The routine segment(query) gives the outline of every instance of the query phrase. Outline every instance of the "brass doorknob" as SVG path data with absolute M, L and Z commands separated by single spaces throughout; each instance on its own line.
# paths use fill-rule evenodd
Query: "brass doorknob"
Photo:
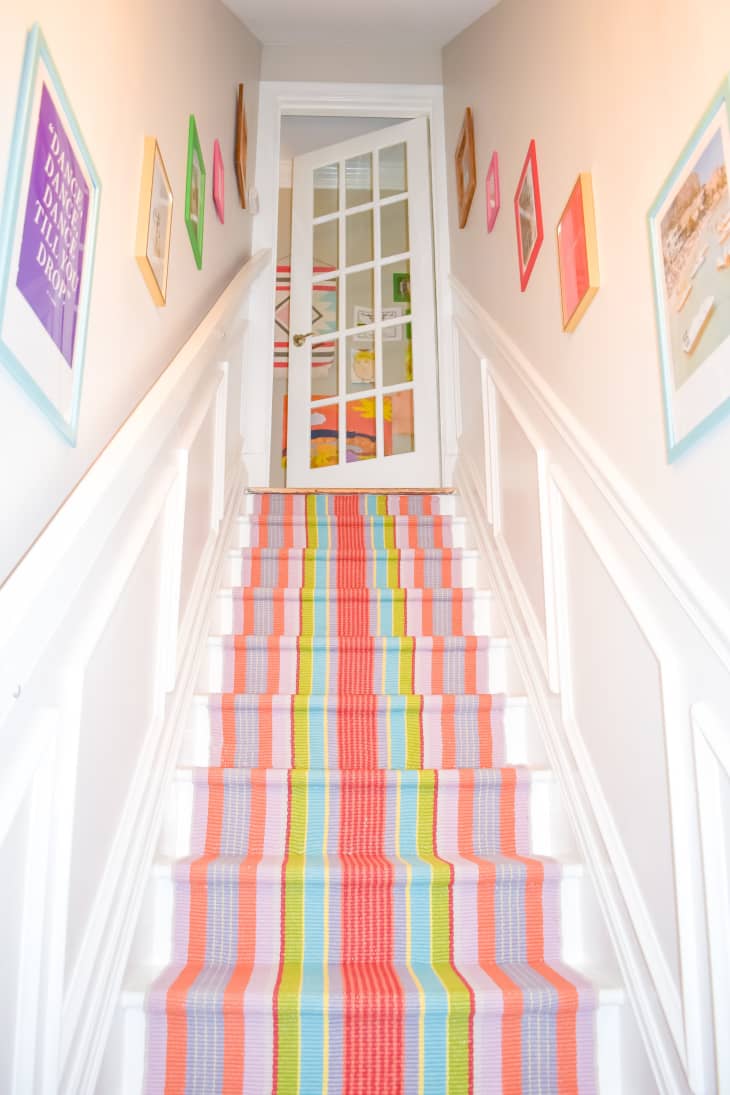
M 301 347 L 305 342 L 309 338 L 315 333 L 311 331 L 303 335 L 302 333 L 294 334 L 293 339 L 294 345 L 297 347 Z

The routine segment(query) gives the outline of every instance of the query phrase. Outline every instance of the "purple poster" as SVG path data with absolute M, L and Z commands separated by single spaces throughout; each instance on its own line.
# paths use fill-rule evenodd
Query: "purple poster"
M 19 260 L 17 287 L 70 366 L 73 360 L 89 202 L 89 190 L 68 137 L 45 83 L 42 90 L 38 123 Z

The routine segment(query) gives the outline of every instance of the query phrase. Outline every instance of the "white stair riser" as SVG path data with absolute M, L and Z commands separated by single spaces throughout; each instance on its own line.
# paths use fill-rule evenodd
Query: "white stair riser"
M 465 518 L 457 517 L 449 517 L 449 522 L 451 530 L 451 541 L 448 546 L 460 548 L 474 548 L 473 537 Z M 252 530 L 258 525 L 258 516 L 243 515 L 237 519 L 234 530 L 234 547 L 241 547 L 258 546 L 252 542 Z M 401 546 L 408 546 L 404 542 Z
M 527 764 L 538 765 L 544 761 L 542 746 L 528 704 L 522 701 L 511 703 L 508 698 L 504 714 L 505 764 Z M 181 753 L 180 764 L 203 767 L 209 763 L 210 751 L 210 712 L 207 696 L 194 696 L 189 726 Z
M 473 628 L 469 629 L 471 634 L 495 636 L 501 634 L 501 624 L 492 593 L 477 591 L 473 601 Z M 235 604 L 236 596 L 233 590 L 221 590 L 216 597 L 211 626 L 211 634 L 230 634 L 235 632 Z
M 533 773 L 529 791 L 530 847 L 531 853 L 537 856 L 562 857 L 574 851 L 565 837 L 566 823 L 559 788 L 552 773 L 548 769 Z M 160 855 L 166 859 L 182 858 L 191 854 L 191 836 L 193 817 L 194 786 L 189 771 L 180 768 L 168 800 L 168 813 L 160 845 Z
M 495 640 L 490 648 L 488 689 L 492 693 L 518 694 L 522 692 L 521 678 L 507 640 Z M 224 669 L 223 645 L 219 639 L 213 637 L 208 640 L 196 691 L 200 693 L 219 693 L 224 691 L 223 673 Z

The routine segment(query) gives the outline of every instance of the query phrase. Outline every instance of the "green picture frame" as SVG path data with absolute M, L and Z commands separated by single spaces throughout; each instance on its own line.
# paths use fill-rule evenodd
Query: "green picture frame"
M 206 179 L 206 171 L 195 117 L 192 113 L 189 118 L 186 177 L 185 208 L 185 221 L 195 261 L 198 269 L 202 269 L 203 257 L 204 223 Z
M 409 303 L 411 299 L 410 282 L 411 277 L 409 272 L 397 272 L 392 274 L 393 280 L 393 302 L 400 302 Z

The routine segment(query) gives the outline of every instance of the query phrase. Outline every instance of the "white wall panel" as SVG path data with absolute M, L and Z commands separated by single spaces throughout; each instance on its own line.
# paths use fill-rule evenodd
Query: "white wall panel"
M 180 597 L 181 619 L 185 615 L 202 555 L 211 534 L 214 479 L 213 472 L 215 425 L 215 408 L 211 406 L 199 428 L 189 451 L 183 544 L 181 591 Z
M 0 874 L 4 898 L 0 900 L 0 938 L 2 942 L 2 990 L 0 994 L 0 1076 L 11 1077 L 14 1072 L 16 1038 L 19 1032 L 19 1020 L 18 1007 L 20 992 L 20 980 L 24 909 L 23 901 L 8 901 L 9 895 L 23 895 L 26 870 L 33 868 L 28 861 L 28 843 L 30 824 L 30 800 L 26 795 L 0 846 Z

